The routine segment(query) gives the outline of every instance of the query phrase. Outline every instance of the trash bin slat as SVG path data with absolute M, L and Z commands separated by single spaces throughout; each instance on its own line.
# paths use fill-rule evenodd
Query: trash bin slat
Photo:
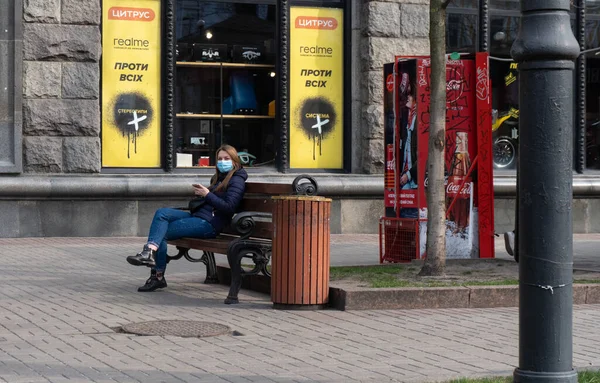
M 302 301 L 304 278 L 303 268 L 304 256 L 303 248 L 304 224 L 304 205 L 303 201 L 295 201 L 296 209 L 296 215 L 290 218 L 294 226 L 290 229 L 296 233 L 296 239 L 294 247 L 295 268 L 299 269 L 296 273 L 296 279 L 294 289 L 294 297 L 293 299 L 295 302 Z
M 295 197 L 286 196 L 285 198 L 273 197 L 275 204 L 273 222 L 275 229 L 275 233 L 273 237 L 272 274 L 272 300 L 275 306 L 321 306 L 328 303 L 329 291 L 330 235 L 330 224 L 331 200 L 323 197 Z
M 301 303 L 304 304 L 309 304 L 310 300 L 310 262 L 312 230 L 312 221 L 313 217 L 312 210 L 312 203 L 309 201 L 302 201 L 305 208 L 305 214 L 303 218 L 303 232 L 304 236 L 303 247 L 303 291 Z

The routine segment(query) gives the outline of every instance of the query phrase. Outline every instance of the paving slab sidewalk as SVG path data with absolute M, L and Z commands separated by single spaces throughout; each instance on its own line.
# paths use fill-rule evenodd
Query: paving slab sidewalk
M 0 299 L 0 382 L 348 382 L 352 381 L 375 382 L 397 381 L 416 382 L 442 381 L 463 376 L 509 375 L 518 362 L 518 310 L 514 308 L 422 310 L 395 310 L 342 312 L 333 310 L 313 311 L 274 311 L 265 295 L 242 290 L 242 304 L 232 307 L 221 304 L 228 287 L 202 284 L 205 267 L 181 261 L 170 264 L 167 276 L 169 287 L 163 291 L 147 294 L 138 293 L 136 289 L 147 277 L 147 269 L 129 266 L 123 258 L 140 250 L 143 238 L 23 238 L 0 240 L 3 280 Z M 112 328 L 132 322 L 174 319 L 208 321 L 227 325 L 240 334 L 206 338 L 144 337 L 113 332 Z M 574 307 L 574 362 L 577 367 L 600 367 L 600 335 L 594 335 L 600 323 L 600 304 Z M 357 264 L 357 259 L 378 263 L 377 236 L 333 236 L 332 241 L 332 264 Z M 576 262 L 600 269 L 594 259 L 592 246 L 600 240 L 600 236 L 584 236 L 575 241 Z

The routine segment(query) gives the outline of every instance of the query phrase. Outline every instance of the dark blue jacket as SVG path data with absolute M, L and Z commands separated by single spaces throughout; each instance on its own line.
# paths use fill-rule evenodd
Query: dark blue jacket
M 207 194 L 205 198 L 206 202 L 194 213 L 194 216 L 199 217 L 209 222 L 213 227 L 218 235 L 228 224 L 229 225 L 233 216 L 237 211 L 243 198 L 245 190 L 245 183 L 248 176 L 247 172 L 243 169 L 238 169 L 231 178 L 226 189 L 215 192 L 212 191 L 222 182 L 226 174 L 221 173 L 216 184 L 210 187 L 211 192 Z

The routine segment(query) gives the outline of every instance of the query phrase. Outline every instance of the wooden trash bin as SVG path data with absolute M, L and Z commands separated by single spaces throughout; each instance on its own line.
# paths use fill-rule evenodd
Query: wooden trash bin
M 329 297 L 330 237 L 330 223 L 331 199 L 311 196 L 277 196 L 272 198 L 274 202 L 273 219 L 274 234 L 273 232 L 271 283 L 271 297 L 274 308 L 294 309 L 305 308 L 321 308 L 328 303 Z

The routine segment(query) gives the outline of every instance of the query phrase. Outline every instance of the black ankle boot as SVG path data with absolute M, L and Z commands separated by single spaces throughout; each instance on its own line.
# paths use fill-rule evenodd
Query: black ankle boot
M 155 270 L 151 270 L 151 275 L 146 281 L 145 285 L 138 288 L 138 292 L 148 292 L 155 291 L 156 289 L 168 287 L 167 286 L 166 280 L 163 274 L 161 279 L 159 279 Z
M 139 253 L 134 256 L 129 256 L 126 258 L 128 263 L 137 266 L 142 266 L 155 267 L 155 257 L 156 251 L 149 248 L 148 245 L 144 245 L 143 250 Z

